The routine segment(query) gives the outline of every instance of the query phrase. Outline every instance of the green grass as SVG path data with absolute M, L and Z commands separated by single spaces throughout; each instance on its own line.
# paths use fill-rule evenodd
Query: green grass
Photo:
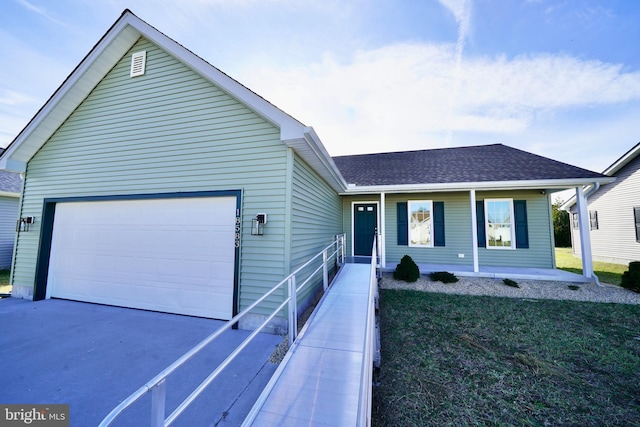
M 608 263 L 593 261 L 593 268 L 595 273 L 601 282 L 617 285 L 619 286 L 621 282 L 622 274 L 628 270 L 628 266 L 619 264 Z M 556 264 L 558 269 L 559 269 L 579 274 L 582 274 L 582 263 L 580 258 L 573 256 L 571 248 L 555 248 Z
M 11 286 L 9 283 L 10 270 L 0 270 L 0 294 L 6 294 L 11 292 Z
M 575 425 L 586 426 L 615 425 L 640 425 L 640 306 L 547 300 L 528 300 L 439 294 L 414 291 L 382 290 L 380 300 L 382 359 L 380 386 L 374 390 L 373 424 L 377 426 L 443 426 L 474 425 L 517 426 Z

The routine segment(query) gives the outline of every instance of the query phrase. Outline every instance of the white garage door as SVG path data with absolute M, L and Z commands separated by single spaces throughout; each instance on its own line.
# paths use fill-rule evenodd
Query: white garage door
M 56 205 L 46 296 L 228 320 L 232 315 L 235 250 L 235 197 L 204 197 L 200 198 L 184 198 L 62 203 Z

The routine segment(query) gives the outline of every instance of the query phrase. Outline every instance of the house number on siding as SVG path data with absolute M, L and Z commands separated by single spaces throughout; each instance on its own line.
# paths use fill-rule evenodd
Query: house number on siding
M 241 220 L 239 216 L 236 216 L 235 225 L 235 248 L 239 248 L 240 246 L 240 228 Z

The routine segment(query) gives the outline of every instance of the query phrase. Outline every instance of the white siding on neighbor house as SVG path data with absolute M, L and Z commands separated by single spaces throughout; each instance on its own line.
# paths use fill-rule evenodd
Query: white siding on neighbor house
M 31 160 L 27 168 L 22 215 L 42 216 L 43 198 L 229 190 L 242 190 L 242 219 L 240 276 L 242 305 L 246 304 L 245 294 L 252 294 L 259 289 L 266 289 L 281 280 L 286 271 L 284 259 L 285 243 L 285 189 L 287 149 L 280 140 L 279 130 L 149 41 L 141 38 L 109 73 Z M 40 230 L 38 221 L 30 232 L 19 234 L 14 286 L 33 288 Z M 144 76 L 129 78 L 131 52 L 147 50 L 146 72 Z M 269 224 L 264 236 L 250 236 L 251 220 L 257 212 L 267 212 Z
M 418 264 L 443 264 L 473 266 L 470 200 L 468 192 L 444 193 L 386 194 L 385 200 L 386 220 L 385 226 L 386 230 L 385 247 L 387 268 L 393 269 L 404 255 L 410 255 Z M 476 200 L 480 201 L 489 198 L 511 198 L 515 200 L 526 200 L 528 225 L 529 248 L 522 248 L 505 250 L 478 248 L 479 266 L 500 266 L 530 268 L 553 268 L 553 260 L 552 229 L 548 197 L 537 191 L 494 191 L 494 192 L 476 192 Z M 431 200 L 435 202 L 444 202 L 445 226 L 445 247 L 413 247 L 397 244 L 397 203 L 409 200 Z M 343 198 L 343 226 L 348 238 L 348 248 L 351 248 L 351 235 L 352 201 L 379 201 L 379 195 L 349 196 Z M 457 254 L 464 254 L 464 258 L 459 258 Z
M 640 154 L 615 174 L 617 180 L 613 183 L 604 185 L 588 198 L 588 211 L 597 211 L 598 228 L 590 231 L 593 260 L 623 264 L 640 260 L 640 243 L 636 241 L 634 214 L 633 207 L 640 207 Z M 579 230 L 572 230 L 572 245 L 576 254 L 581 254 Z M 572 212 L 576 212 L 576 207 L 572 206 Z
M 19 202 L 19 197 L 0 196 L 0 269 L 9 269 L 11 265 L 16 232 L 16 222 L 18 218 Z

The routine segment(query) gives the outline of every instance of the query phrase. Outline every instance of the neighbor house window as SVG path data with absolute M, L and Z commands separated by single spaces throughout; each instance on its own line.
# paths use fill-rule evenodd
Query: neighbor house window
M 635 223 L 636 241 L 640 243 L 640 207 L 634 207 L 634 219 Z
M 573 229 L 579 229 L 579 218 L 578 213 L 572 213 L 572 219 Z
M 590 226 L 590 230 L 596 230 L 599 228 L 598 224 L 598 220 L 597 211 L 589 211 Z
M 511 249 L 515 248 L 515 233 L 514 218 L 513 199 L 485 199 L 485 216 L 486 238 L 486 247 L 496 249 Z
M 409 236 L 409 246 L 428 247 L 433 246 L 433 233 L 432 210 L 433 205 L 432 201 L 408 201 L 408 208 Z

